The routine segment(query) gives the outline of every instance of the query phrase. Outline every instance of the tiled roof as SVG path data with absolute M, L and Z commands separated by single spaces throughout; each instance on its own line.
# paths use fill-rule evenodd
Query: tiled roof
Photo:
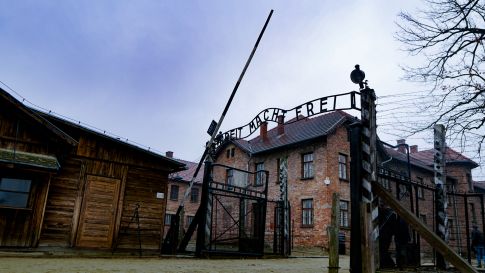
M 190 182 L 192 179 L 198 165 L 198 163 L 193 162 L 179 159 L 175 159 L 178 161 L 183 164 L 185 164 L 187 169 L 177 172 L 173 173 L 169 175 L 169 179 L 176 181 L 186 182 Z M 201 184 L 203 179 L 204 173 L 204 165 L 202 165 L 195 179 L 194 183 Z
M 232 142 L 247 152 L 254 154 L 260 153 L 279 148 L 315 139 L 319 137 L 325 136 L 333 132 L 336 128 L 344 123 L 344 122 L 356 119 L 343 111 L 336 111 L 327 114 L 312 118 L 304 118 L 298 121 L 291 120 L 286 122 L 284 126 L 284 133 L 278 136 L 277 127 L 273 128 L 267 132 L 267 139 L 263 140 L 262 136 L 258 136 L 248 141 L 239 139 Z
M 479 166 L 477 163 L 460 153 L 452 149 L 453 148 L 446 147 L 445 152 L 445 157 L 446 163 L 464 163 L 469 164 L 475 167 Z M 425 150 L 417 152 L 411 154 L 414 158 L 418 159 L 424 162 L 428 165 L 433 165 L 434 159 L 434 150 L 432 149 L 428 149 L 430 150 Z
M 386 147 L 385 150 L 388 156 L 392 157 L 392 158 L 403 162 L 407 162 L 407 154 L 405 153 L 400 152 L 394 149 Z M 433 168 L 430 167 L 430 165 L 423 161 L 418 158 L 414 157 L 415 153 L 411 153 L 410 156 L 410 164 L 414 166 L 420 167 L 420 168 L 428 170 L 433 171 Z M 384 161 L 387 159 L 383 159 Z
M 428 170 L 433 171 L 434 159 L 434 150 L 432 149 L 415 152 L 410 154 L 410 164 Z M 446 163 L 465 163 L 470 164 L 476 168 L 478 164 L 461 154 L 457 152 L 451 148 L 447 147 L 445 154 Z M 386 147 L 385 151 L 387 155 L 395 159 L 403 162 L 407 162 L 407 154 L 403 153 L 391 148 Z

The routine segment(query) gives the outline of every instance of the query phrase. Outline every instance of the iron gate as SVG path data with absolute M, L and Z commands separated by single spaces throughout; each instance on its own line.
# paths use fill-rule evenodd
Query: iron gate
M 485 224 L 484 195 L 480 193 L 472 193 L 459 191 L 455 186 L 456 181 L 448 179 L 446 188 L 448 201 L 447 212 L 448 217 L 447 228 L 447 244 L 471 264 L 476 264 L 474 257 L 474 252 L 471 246 L 471 234 L 472 226 L 476 225 L 480 231 L 484 232 Z M 419 178 L 410 180 L 407 175 L 402 171 L 385 168 L 378 168 L 378 183 L 394 194 L 401 204 L 416 215 L 430 230 L 436 230 L 435 200 L 436 188 L 431 180 L 427 181 Z M 399 251 L 396 241 L 396 236 L 403 236 L 397 233 L 406 224 L 391 210 L 381 203 L 380 210 L 380 234 L 381 252 L 384 248 L 383 244 L 388 244 L 387 254 L 381 253 L 381 267 L 391 267 L 394 265 L 386 263 L 391 256 L 395 261 Z M 413 230 L 409 228 L 409 241 L 405 249 L 407 266 L 436 266 L 437 259 L 435 250 Z
M 267 203 L 268 179 L 268 171 L 263 171 L 251 172 L 220 164 L 210 164 L 211 166 L 209 179 L 208 183 L 206 204 L 205 227 L 204 241 L 201 248 L 202 254 L 234 254 L 252 256 L 258 256 L 263 255 L 264 251 Z

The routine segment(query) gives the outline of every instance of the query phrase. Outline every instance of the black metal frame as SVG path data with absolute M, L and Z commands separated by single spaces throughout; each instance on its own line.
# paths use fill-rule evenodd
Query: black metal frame
M 273 254 L 277 254 L 283 256 L 287 256 L 291 255 L 292 243 L 292 230 L 290 227 L 288 237 L 289 240 L 285 240 L 284 231 L 284 224 L 285 214 L 284 210 L 286 209 L 288 214 L 289 221 L 291 224 L 291 207 L 288 203 L 288 207 L 285 208 L 284 201 L 277 201 L 274 211 L 274 219 L 275 225 L 273 233 Z
M 252 172 L 235 168 L 221 164 L 214 164 L 210 161 L 206 161 L 200 209 L 202 212 L 199 216 L 199 222 L 197 234 L 196 255 L 199 257 L 210 255 L 226 255 L 249 256 L 262 256 L 264 252 L 264 237 L 266 229 L 266 214 L 268 198 L 267 199 L 269 171 L 262 171 Z M 258 186 L 261 190 L 257 190 L 219 182 L 213 180 L 212 173 L 215 167 L 220 167 L 233 170 L 251 175 L 255 175 L 262 172 L 266 174 L 263 186 Z M 218 216 L 214 211 L 215 206 L 219 206 L 232 218 L 232 225 L 222 229 L 217 226 Z M 254 238 L 246 234 L 243 229 L 244 220 L 251 212 L 258 216 L 255 220 L 258 224 L 253 227 L 257 236 Z M 228 210 L 225 205 L 220 199 L 222 197 L 233 198 L 239 201 L 240 209 L 237 214 L 239 218 L 235 219 Z M 241 208 L 245 204 L 245 200 L 250 200 L 255 201 L 256 207 L 260 210 L 256 213 L 252 208 L 244 212 Z M 228 241 L 237 241 L 238 249 L 221 249 L 217 247 Z M 225 233 L 237 226 L 238 233 L 236 237 L 222 238 Z
M 457 192 L 449 189 L 446 194 L 449 197 L 459 201 L 449 205 L 448 210 L 451 211 L 455 209 L 454 206 L 457 206 L 461 213 L 453 216 L 455 220 L 454 227 L 454 232 L 455 236 L 465 236 L 464 241 L 460 243 L 456 238 L 449 242 L 451 246 L 456 247 L 456 251 L 466 258 L 471 265 L 472 259 L 471 236 L 470 231 L 473 220 L 469 213 L 470 209 L 469 204 L 474 201 L 480 205 L 475 209 L 479 210 L 478 220 L 475 224 L 481 226 L 482 232 L 485 232 L 485 211 L 484 194 L 480 193 Z M 409 206 L 414 205 L 415 209 L 414 214 L 419 217 L 422 212 L 434 212 L 436 186 L 432 184 L 425 185 L 417 181 L 413 181 L 398 172 L 386 168 L 380 167 L 378 170 L 378 177 L 388 179 L 394 183 L 396 189 L 401 185 L 408 185 L 414 189 L 414 200 L 403 198 L 404 203 L 409 202 Z M 414 258 L 418 258 L 416 266 L 422 266 L 421 256 L 427 257 L 431 257 L 434 266 L 438 266 L 439 261 L 434 250 L 430 252 L 425 249 L 420 249 L 423 242 L 418 234 L 413 241 L 415 245 L 417 254 Z M 418 188 L 422 189 L 424 194 L 433 199 L 426 199 L 418 198 Z M 428 223 L 431 230 L 437 226 L 434 217 L 431 217 L 432 223 Z M 430 203 L 433 207 L 428 208 L 422 204 L 424 201 L 426 205 Z M 461 248 L 465 248 L 465 252 L 461 252 Z M 429 217 L 435 214 L 428 214 Z M 421 211 L 421 207 L 425 210 Z

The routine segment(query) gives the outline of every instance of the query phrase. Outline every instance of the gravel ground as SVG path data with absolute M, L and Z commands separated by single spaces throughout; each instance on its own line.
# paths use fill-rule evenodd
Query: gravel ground
M 319 257 L 313 258 L 265 259 L 216 259 L 174 258 L 84 258 L 75 257 L 61 258 L 28 257 L 4 257 L 0 259 L 0 273 L 51 273 L 90 272 L 99 273 L 118 272 L 122 273 L 135 272 L 153 273 L 158 272 L 249 272 L 327 272 L 328 258 Z M 340 265 L 341 263 L 341 273 L 349 273 L 349 256 L 341 256 Z

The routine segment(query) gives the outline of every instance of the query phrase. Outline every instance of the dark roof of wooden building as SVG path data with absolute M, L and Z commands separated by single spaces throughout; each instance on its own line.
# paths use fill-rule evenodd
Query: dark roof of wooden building
M 13 107 L 29 118 L 42 126 L 57 137 L 69 145 L 76 146 L 79 144 L 75 137 L 67 133 L 66 130 L 62 130 L 60 125 L 82 131 L 88 134 L 102 138 L 108 141 L 132 150 L 137 151 L 150 156 L 156 160 L 160 160 L 166 163 L 175 171 L 184 169 L 184 164 L 176 160 L 137 146 L 132 144 L 96 131 L 81 125 L 47 113 L 28 107 L 8 93 L 5 89 L 0 88 L 0 104 L 7 104 Z M 16 157 L 6 152 L 0 155 L 0 160 L 14 160 L 16 164 L 25 164 L 45 166 L 47 168 L 53 168 L 55 164 L 52 159 L 47 159 L 44 157 L 36 157 L 32 155 L 22 154 L 16 153 Z

